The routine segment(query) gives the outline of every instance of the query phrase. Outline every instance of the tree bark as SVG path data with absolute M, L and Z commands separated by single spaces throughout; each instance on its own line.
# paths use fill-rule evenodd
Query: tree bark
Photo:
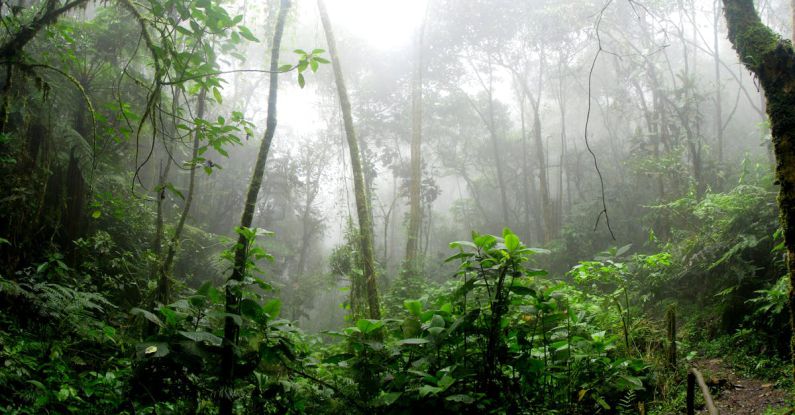
M 360 238 L 359 238 L 368 307 L 370 319 L 380 319 L 380 307 L 376 282 L 376 276 L 374 254 L 372 216 L 369 204 L 368 191 L 363 172 L 361 155 L 353 124 L 351 106 L 344 80 L 335 39 L 324 0 L 318 0 L 318 6 L 327 41 L 333 68 L 350 155 L 358 217 Z
M 277 124 L 277 103 L 278 81 L 279 53 L 287 14 L 290 4 L 290 0 L 281 0 L 281 2 L 273 37 L 270 66 L 270 76 L 266 128 L 252 175 L 247 194 L 241 219 L 240 226 L 246 228 L 251 227 L 256 203 L 261 186 L 266 162 Z M 232 317 L 228 315 L 225 319 L 221 369 L 221 380 L 224 387 L 232 389 L 234 382 L 234 372 L 236 360 L 236 346 L 239 328 Z M 239 235 L 235 250 L 233 269 L 229 281 L 242 281 L 245 275 L 249 242 L 243 235 Z M 239 314 L 239 293 L 233 287 L 227 286 L 225 312 L 231 314 Z M 220 415 L 231 415 L 233 408 L 233 395 L 229 389 L 218 394 L 220 411 Z
M 730 40 L 744 65 L 755 74 L 765 93 L 767 100 L 766 110 L 770 118 L 773 148 L 776 161 L 775 175 L 779 190 L 778 203 L 787 255 L 788 274 L 790 281 L 789 299 L 790 317 L 790 324 L 793 334 L 791 341 L 793 364 L 795 365 L 795 288 L 795 55 L 791 44 L 762 23 L 755 9 L 753 0 L 723 0 Z
M 529 182 L 534 180 L 530 170 L 528 158 L 528 147 L 526 130 L 525 109 L 525 96 L 520 90 L 518 97 L 520 113 L 521 133 L 522 165 L 522 177 L 521 181 L 523 198 L 524 240 L 529 242 L 534 240 L 531 236 L 531 209 L 532 203 L 529 188 Z M 517 79 L 516 83 L 523 82 Z
M 76 7 L 87 3 L 89 0 L 76 0 L 59 7 L 59 0 L 47 0 L 43 14 L 37 16 L 31 23 L 21 25 L 20 30 L 8 39 L 4 44 L 0 45 L 0 60 L 8 60 L 17 57 L 24 47 L 45 27 L 56 22 L 61 15 Z
M 416 59 L 412 84 L 412 119 L 411 158 L 411 177 L 409 197 L 410 201 L 410 209 L 408 235 L 405 259 L 405 271 L 408 277 L 419 276 L 420 268 L 418 261 L 419 243 L 419 232 L 422 219 L 421 194 L 421 182 L 422 178 L 421 163 L 422 117 L 422 71 L 423 65 L 422 56 L 424 20 L 418 31 L 418 37 Z
M 195 184 L 195 175 L 198 167 L 194 165 L 191 169 L 189 175 L 189 184 L 184 203 L 183 210 L 176 226 L 172 237 L 168 245 L 166 255 L 158 271 L 158 283 L 156 291 L 156 301 L 166 305 L 170 302 L 171 292 L 171 284 L 170 277 L 177 248 L 182 231 L 193 201 Z M 202 88 L 198 96 L 197 111 L 197 118 L 202 119 L 205 113 L 206 88 Z M 198 130 L 194 133 L 194 138 L 191 159 L 192 163 L 197 159 L 200 141 L 200 134 Z
M 720 21 L 719 0 L 715 0 L 714 7 L 713 42 L 713 56 L 715 83 L 715 130 L 718 152 L 718 162 L 723 164 L 724 154 L 723 122 L 722 99 L 722 93 L 720 61 L 719 46 L 719 25 Z

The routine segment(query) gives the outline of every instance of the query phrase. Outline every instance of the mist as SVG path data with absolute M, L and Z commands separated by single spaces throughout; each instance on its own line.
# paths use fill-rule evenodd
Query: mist
M 0 368 L 0 413 L 455 413 L 681 413 L 688 377 L 706 373 L 716 399 L 704 394 L 705 409 L 739 414 L 736 401 L 748 401 L 755 411 L 782 410 L 792 403 L 790 291 L 795 251 L 792 157 L 792 5 L 787 1 L 483 0 L 340 0 L 251 2 L 247 0 L 46 0 L 1 2 L 0 167 L 3 173 L 0 221 Z M 771 390 L 764 398 L 744 397 L 740 382 Z M 46 372 L 38 366 L 53 364 L 60 372 Z

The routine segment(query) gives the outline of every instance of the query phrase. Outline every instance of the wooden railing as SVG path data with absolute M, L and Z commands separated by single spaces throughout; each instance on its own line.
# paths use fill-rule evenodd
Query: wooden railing
M 708 387 L 705 382 L 701 373 L 695 368 L 691 368 L 688 370 L 687 381 L 687 393 L 686 397 L 687 411 L 688 415 L 695 415 L 695 385 L 697 383 L 702 393 L 707 411 L 711 415 L 718 415 L 718 411 L 714 404 L 713 400 Z

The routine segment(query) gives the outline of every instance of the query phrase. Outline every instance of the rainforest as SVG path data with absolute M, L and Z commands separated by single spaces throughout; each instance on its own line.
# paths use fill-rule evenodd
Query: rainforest
M 795 0 L 0 0 L 0 414 L 639 414 L 794 414 L 795 402 Z

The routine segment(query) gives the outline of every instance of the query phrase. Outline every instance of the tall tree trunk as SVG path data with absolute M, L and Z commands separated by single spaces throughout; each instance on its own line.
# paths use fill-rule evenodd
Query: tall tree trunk
M 198 166 L 193 165 L 190 170 L 188 190 L 187 191 L 182 212 L 175 228 L 174 233 L 169 243 L 165 257 L 158 271 L 158 280 L 155 298 L 155 301 L 164 304 L 169 304 L 171 295 L 171 284 L 170 277 L 176 252 L 186 219 L 190 211 L 194 195 L 195 181 L 195 176 Z M 202 88 L 198 96 L 197 109 L 197 118 L 202 119 L 205 113 L 206 88 Z M 197 160 L 200 141 L 200 134 L 198 128 L 194 135 L 194 139 L 191 158 L 191 163 Z
M 520 113 L 521 131 L 522 167 L 522 190 L 524 205 L 523 210 L 524 218 L 524 240 L 529 242 L 534 240 L 531 236 L 531 194 L 529 190 L 529 182 L 534 180 L 530 170 L 528 158 L 528 149 L 525 114 L 525 95 L 519 91 L 518 96 Z
M 419 275 L 420 271 L 418 259 L 419 232 L 422 219 L 421 196 L 421 183 L 422 179 L 421 162 L 422 116 L 422 72 L 423 64 L 422 57 L 424 22 L 419 26 L 414 75 L 412 81 L 412 119 L 411 158 L 411 177 L 409 197 L 410 201 L 410 209 L 408 235 L 405 259 L 406 277 L 414 277 Z
M 491 56 L 489 56 L 489 79 L 487 91 L 488 101 L 488 122 L 490 134 L 495 160 L 495 164 L 499 188 L 500 192 L 503 226 L 507 226 L 509 222 L 509 210 L 507 196 L 507 186 L 505 181 L 504 164 L 501 159 L 501 154 L 494 111 L 493 84 L 493 78 Z
M 724 152 L 723 124 L 722 103 L 722 92 L 720 63 L 721 65 L 719 50 L 719 25 L 720 21 L 719 0 L 715 0 L 714 5 L 713 40 L 713 54 L 715 85 L 715 130 L 718 152 L 718 162 L 723 164 Z
M 765 93 L 767 100 L 767 112 L 770 118 L 773 146 L 776 162 L 776 180 L 780 187 L 778 201 L 781 223 L 784 233 L 784 240 L 787 251 L 787 261 L 790 284 L 789 296 L 790 324 L 793 335 L 791 341 L 793 364 L 795 364 L 795 55 L 791 43 L 786 42 L 763 23 L 754 8 L 754 0 L 723 0 L 730 40 L 744 65 L 755 74 Z
M 353 124 L 351 106 L 344 80 L 336 43 L 327 10 L 323 0 L 318 0 L 318 6 L 327 41 L 335 77 L 350 155 L 354 184 L 355 198 L 359 223 L 360 243 L 363 271 L 366 287 L 367 300 L 370 319 L 380 319 L 380 307 L 376 282 L 376 276 L 374 254 L 372 216 L 369 204 L 368 191 L 365 181 L 360 150 Z
M 80 158 L 76 156 L 74 146 L 71 150 L 65 181 L 65 201 L 62 215 L 63 233 L 63 246 L 67 253 L 67 263 L 71 266 L 75 266 L 77 261 L 75 246 L 72 242 L 84 235 L 85 227 L 85 210 L 88 193 L 88 187 L 83 177 L 82 171 L 80 167 Z
M 540 105 L 545 65 L 545 56 L 542 49 L 539 54 L 539 68 L 537 90 L 537 95 L 533 93 L 528 85 L 525 77 L 509 67 L 513 72 L 514 76 L 518 79 L 524 95 L 531 105 L 534 118 L 531 133 L 535 147 L 536 159 L 539 170 L 539 183 L 541 194 L 541 198 L 543 221 L 543 225 L 539 227 L 542 229 L 542 241 L 547 242 L 556 236 L 557 231 L 553 223 L 553 217 L 554 213 L 550 198 L 549 186 L 550 186 L 546 154 L 544 147 L 540 116 Z
M 566 117 L 566 106 L 564 85 L 563 70 L 565 63 L 562 55 L 558 62 L 559 83 L 558 84 L 558 101 L 561 119 L 560 142 L 560 153 L 558 163 L 558 193 L 555 208 L 555 214 L 554 229 L 559 229 L 562 222 L 563 212 L 564 184 L 563 175 L 564 177 L 564 167 L 566 163 L 567 142 Z M 565 173 L 568 177 L 568 172 Z
M 255 207 L 262 181 L 266 162 L 277 124 L 276 112 L 277 106 L 279 54 L 287 13 L 290 6 L 290 0 L 281 0 L 278 16 L 271 47 L 270 76 L 266 128 L 252 175 L 248 190 L 240 223 L 241 227 L 250 228 L 252 223 Z M 233 408 L 233 395 L 231 390 L 234 384 L 234 372 L 236 360 L 236 346 L 239 329 L 233 317 L 227 315 L 225 319 L 221 369 L 221 380 L 223 388 L 230 388 L 219 393 L 220 415 L 231 415 Z M 235 250 L 233 268 L 230 281 L 242 281 L 245 275 L 249 242 L 243 235 L 239 235 Z M 239 293 L 233 287 L 227 286 L 225 312 L 231 314 L 239 314 Z

